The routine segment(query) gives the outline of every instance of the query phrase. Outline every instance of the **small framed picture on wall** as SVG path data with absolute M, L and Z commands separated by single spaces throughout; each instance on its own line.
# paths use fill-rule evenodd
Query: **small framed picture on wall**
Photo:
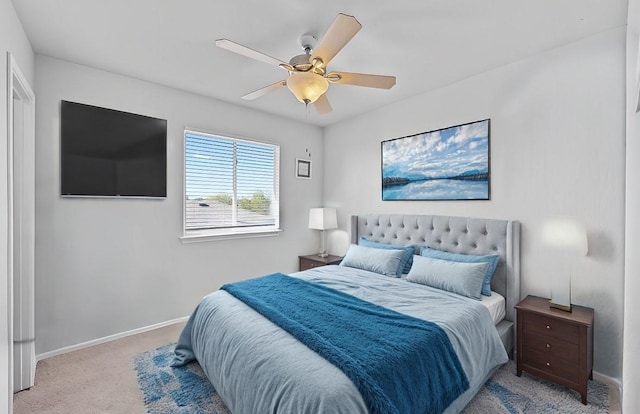
M 296 158 L 295 169 L 295 173 L 297 178 L 306 179 L 311 179 L 311 160 L 308 159 Z

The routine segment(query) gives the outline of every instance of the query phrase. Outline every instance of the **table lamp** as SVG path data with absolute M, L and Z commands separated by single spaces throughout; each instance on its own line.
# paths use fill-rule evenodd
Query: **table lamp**
M 570 218 L 549 218 L 543 224 L 543 242 L 572 264 L 581 256 L 586 256 L 588 252 L 588 247 L 587 232 L 585 227 L 582 223 Z M 564 310 L 570 312 L 571 310 L 571 269 L 567 272 L 561 272 L 553 278 L 551 292 L 550 307 Z
M 328 256 L 325 246 L 326 246 L 326 230 L 337 228 L 337 214 L 335 208 L 311 208 L 309 214 L 309 223 L 308 225 L 309 229 L 321 230 L 321 247 L 318 256 L 323 258 Z

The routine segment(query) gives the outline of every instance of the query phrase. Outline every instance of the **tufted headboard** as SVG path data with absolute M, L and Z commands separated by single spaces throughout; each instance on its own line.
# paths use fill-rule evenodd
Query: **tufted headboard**
M 514 306 L 520 301 L 520 264 L 519 260 L 520 224 L 516 221 L 476 218 L 424 215 L 380 214 L 369 214 L 358 216 L 351 216 L 351 242 L 357 245 L 357 241 L 361 236 L 374 241 L 400 245 L 415 244 L 419 247 L 425 245 L 432 248 L 457 253 L 482 255 L 496 254 L 501 257 L 493 277 L 491 285 L 492 289 L 506 297 L 506 320 L 512 323 L 516 320 Z

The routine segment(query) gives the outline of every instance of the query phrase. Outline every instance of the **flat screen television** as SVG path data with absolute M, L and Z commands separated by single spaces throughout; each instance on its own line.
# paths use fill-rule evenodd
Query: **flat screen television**
M 61 105 L 61 196 L 66 197 L 143 197 L 162 198 L 166 197 L 167 135 L 167 120 L 62 100 Z

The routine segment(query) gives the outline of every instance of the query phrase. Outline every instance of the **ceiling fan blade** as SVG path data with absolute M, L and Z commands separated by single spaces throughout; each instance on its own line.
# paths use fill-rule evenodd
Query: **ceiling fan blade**
M 342 72 L 332 72 L 326 75 L 327 80 L 332 83 L 343 84 L 384 89 L 391 89 L 396 83 L 396 76 L 390 76 L 366 74 Z
M 332 108 L 327 97 L 326 93 L 322 95 L 314 102 L 314 105 L 319 114 L 325 114 L 332 111 Z
M 257 90 L 245 95 L 240 98 L 246 100 L 254 100 L 259 98 L 269 93 L 279 89 L 285 86 L 287 81 L 283 80 Z
M 219 39 L 214 43 L 219 47 L 244 56 L 256 60 L 272 65 L 278 66 L 283 65 L 288 65 L 287 63 L 255 50 L 226 39 Z
M 316 47 L 313 52 L 309 60 L 312 64 L 315 58 L 320 58 L 325 66 L 334 58 L 337 54 L 353 37 L 363 27 L 354 17 L 340 13 L 336 18 Z

